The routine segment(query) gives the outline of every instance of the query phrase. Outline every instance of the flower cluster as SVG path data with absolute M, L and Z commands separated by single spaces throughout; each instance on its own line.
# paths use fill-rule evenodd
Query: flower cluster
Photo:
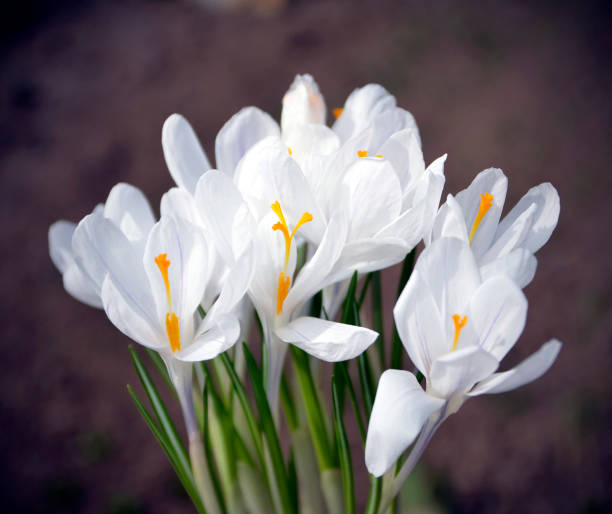
M 326 126 L 327 108 L 316 83 L 310 75 L 298 75 L 283 98 L 280 124 L 255 106 L 242 109 L 223 126 L 216 136 L 214 169 L 188 121 L 177 113 L 169 116 L 162 129 L 163 153 L 175 186 L 162 196 L 159 221 L 139 189 L 121 182 L 113 188 L 105 201 L 77 224 L 59 220 L 49 230 L 50 255 L 63 277 L 64 287 L 75 299 L 104 310 L 111 322 L 130 339 L 157 352 L 165 364 L 181 404 L 189 437 L 193 474 L 203 497 L 207 471 L 199 470 L 200 432 L 193 402 L 193 363 L 214 359 L 240 341 L 248 341 L 254 313 L 259 321 L 265 353 L 263 365 L 268 406 L 278 425 L 281 383 L 288 346 L 292 344 L 313 357 L 333 363 L 361 356 L 380 335 L 354 321 L 335 321 L 351 287 L 359 278 L 403 261 L 422 240 L 426 244 L 393 311 L 398 334 L 419 375 L 393 368 L 382 373 L 369 419 L 365 452 L 367 469 L 375 476 L 383 475 L 421 433 L 400 473 L 392 473 L 390 493 L 377 502 L 382 513 L 412 469 L 438 426 L 469 397 L 511 390 L 539 377 L 552 365 L 561 344 L 552 340 L 516 368 L 497 373 L 499 363 L 516 342 L 524 327 L 528 303 L 522 290 L 535 276 L 535 252 L 548 240 L 557 222 L 560 201 L 553 186 L 545 183 L 530 190 L 500 222 L 508 181 L 500 169 L 484 170 L 468 187 L 439 206 L 444 182 L 445 155 L 425 166 L 416 120 L 382 87 L 373 83 L 352 92 L 342 108 L 333 109 L 334 124 Z M 269 490 L 275 509 L 286 511 L 279 484 Z M 318 425 L 308 418 L 315 447 L 322 436 L 313 432 Z M 209 498 L 202 498 L 208 512 L 220 507 Z

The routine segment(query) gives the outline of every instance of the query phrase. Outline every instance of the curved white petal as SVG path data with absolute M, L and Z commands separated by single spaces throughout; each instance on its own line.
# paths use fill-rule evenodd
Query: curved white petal
M 508 371 L 494 374 L 487 379 L 479 383 L 469 394 L 469 396 L 477 396 L 481 394 L 489 394 L 505 392 L 522 386 L 541 377 L 552 365 L 556 359 L 561 348 L 561 343 L 557 340 L 551 340 L 543 345 L 541 348 L 514 368 Z
M 142 245 L 130 241 L 112 221 L 104 217 L 100 209 L 85 217 L 78 225 L 73 236 L 72 244 L 76 261 L 79 267 L 101 292 L 103 282 L 108 272 L 112 280 L 114 286 L 134 311 L 152 326 L 156 326 L 158 322 L 155 304 L 151 294 L 147 278 L 142 265 Z
M 325 220 L 313 195 L 306 179 L 298 165 L 290 156 L 286 146 L 282 143 L 280 139 L 271 137 L 261 141 L 252 147 L 239 163 L 234 181 L 253 214 L 258 221 L 271 212 L 271 206 L 275 201 L 279 201 L 285 217 L 292 228 L 299 220 L 304 212 L 309 212 L 313 217 L 312 221 L 302 226 L 299 231 L 300 237 L 316 243 L 320 242 L 322 236 L 325 229 Z
M 275 334 L 286 343 L 294 344 L 306 352 L 322 360 L 329 362 L 336 362 L 350 359 L 359 355 L 369 347 L 378 337 L 378 333 L 365 327 L 359 327 L 311 317 L 300 317 L 286 325 L 277 329 Z
M 534 202 L 524 210 L 515 218 L 513 223 L 505 226 L 502 232 L 498 226 L 495 238 L 491 246 L 482 257 L 479 261 L 481 265 L 506 256 L 516 249 L 522 247 L 532 227 L 537 206 Z
M 383 158 L 392 164 L 399 178 L 402 189 L 404 189 L 414 181 L 421 177 L 425 170 L 425 165 L 422 152 L 417 135 L 413 129 L 409 128 L 395 133 L 382 145 L 379 151 Z
M 200 228 L 180 218 L 164 217 L 153 228 L 148 239 L 142 261 L 157 308 L 159 319 L 164 319 L 168 312 L 176 313 L 180 321 L 181 339 L 189 339 L 187 332 L 192 329 L 193 315 L 202 299 L 208 282 L 208 249 Z M 171 311 L 169 311 L 169 302 L 165 281 L 156 260 L 161 254 L 165 254 L 165 259 L 170 262 L 167 273 L 171 297 Z
M 145 239 L 155 222 L 155 217 L 148 201 L 140 189 L 125 183 L 119 183 L 112 188 L 104 206 L 104 216 L 112 220 L 130 240 L 135 241 Z
M 534 253 L 542 247 L 548 240 L 557 224 L 560 210 L 560 202 L 558 193 L 552 184 L 548 183 L 544 183 L 530 189 L 500 223 L 498 231 L 501 235 L 521 215 L 523 211 L 529 208 L 531 204 L 536 204 L 536 210 L 530 230 L 525 239 L 522 246 Z
M 172 177 L 177 185 L 193 194 L 198 180 L 202 174 L 211 169 L 210 162 L 201 146 L 198 138 L 188 121 L 182 116 L 178 114 L 172 114 L 165 122 L 162 129 L 162 147 L 167 166 Z
M 238 320 L 234 315 L 226 314 L 217 316 L 214 324 L 205 332 L 197 336 L 194 341 L 179 352 L 175 354 L 176 358 L 183 361 L 196 362 L 214 358 L 234 345 L 240 334 L 240 324 Z
M 156 349 L 165 347 L 166 342 L 162 338 L 162 330 L 160 325 L 151 323 L 150 318 L 144 317 L 142 311 L 134 310 L 134 303 L 130 298 L 126 298 L 120 289 L 114 282 L 109 274 L 107 274 L 102 285 L 101 297 L 105 312 L 110 320 L 121 332 L 134 341 L 145 346 Z
M 364 129 L 375 116 L 385 111 L 396 107 L 396 102 L 395 97 L 388 93 L 385 88 L 377 84 L 369 84 L 363 87 L 355 89 L 346 100 L 342 113 L 332 127 L 342 141 L 346 141 L 358 132 Z
M 478 382 L 492 374 L 498 367 L 499 363 L 495 357 L 479 347 L 472 346 L 450 352 L 436 359 L 432 364 L 429 377 L 428 386 L 435 394 L 448 399 L 456 395 L 466 393 Z
M 512 280 L 518 287 L 523 288 L 530 283 L 535 275 L 537 264 L 537 259 L 530 251 L 523 248 L 518 248 L 505 256 L 488 263 L 480 267 L 480 271 L 483 281 L 495 276 L 506 276 Z
M 305 74 L 296 76 L 288 91 L 284 96 L 282 101 L 281 126 L 283 134 L 288 131 L 298 126 L 309 123 L 320 124 L 324 124 L 326 115 L 326 107 L 324 99 L 320 92 L 317 84 L 311 75 Z
M 369 472 L 375 476 L 381 476 L 391 467 L 414 440 L 429 417 L 444 406 L 445 401 L 425 393 L 411 372 L 398 370 L 387 370 L 381 375 L 369 423 L 365 452 L 365 461 Z
M 443 328 L 443 323 L 433 297 L 427 285 L 422 279 L 419 270 L 414 270 L 404 290 L 398 299 L 393 311 L 395 323 L 401 340 L 410 358 L 414 364 L 425 376 L 429 376 L 429 371 L 433 362 L 438 356 L 443 355 L 450 350 L 452 342 L 446 338 Z
M 161 217 L 174 216 L 186 220 L 195 225 L 202 225 L 202 221 L 199 212 L 194 196 L 184 189 L 173 187 L 162 196 L 161 200 L 160 211 Z
M 232 177 L 240 160 L 252 146 L 264 138 L 272 136 L 280 138 L 280 131 L 278 125 L 271 116 L 256 107 L 250 106 L 242 109 L 226 122 L 217 135 L 215 143 L 216 164 L 218 169 Z
M 479 173 L 468 187 L 456 195 L 456 199 L 462 209 L 466 223 L 468 234 L 470 233 L 479 210 L 482 195 L 486 193 L 493 195 L 492 205 L 482 219 L 471 242 L 471 249 L 478 258 L 482 256 L 490 246 L 495 235 L 505 200 L 507 189 L 507 179 L 502 170 L 495 168 L 490 168 Z
M 214 244 L 223 259 L 228 265 L 232 265 L 242 253 L 251 240 L 255 227 L 255 222 L 241 194 L 228 175 L 217 170 L 210 170 L 200 179 L 196 188 L 195 199 L 202 219 L 214 240 Z
M 421 273 L 421 277 L 429 286 L 445 326 L 452 325 L 452 315 L 466 313 L 468 300 L 481 282 L 480 275 L 470 248 L 466 242 L 455 238 L 444 237 L 434 242 L 421 253 L 415 267 Z
M 62 275 L 64 288 L 68 293 L 76 299 L 90 306 L 98 308 L 102 308 L 102 303 L 100 298 L 99 291 L 89 279 L 78 267 L 74 259 L 72 247 L 72 237 L 76 228 L 76 224 L 64 220 L 53 223 L 49 229 L 48 236 L 50 257 L 55 265 Z
M 453 237 L 468 242 L 468 233 L 464 216 L 460 206 L 452 195 L 449 194 L 445 203 L 440 208 L 436 216 L 432 226 L 430 240 L 425 242 L 428 244 L 443 237 Z
M 392 222 L 399 216 L 402 202 L 400 182 L 391 164 L 383 159 L 365 157 L 357 159 L 345 172 L 342 182 L 343 186 L 341 200 L 350 223 L 349 240 L 363 239 L 373 236 L 383 228 Z
M 495 277 L 486 281 L 479 287 L 471 298 L 470 303 L 467 323 L 472 325 L 478 337 L 480 347 L 500 361 L 514 345 L 524 328 L 527 314 L 527 299 L 520 289 L 509 279 L 505 277 Z

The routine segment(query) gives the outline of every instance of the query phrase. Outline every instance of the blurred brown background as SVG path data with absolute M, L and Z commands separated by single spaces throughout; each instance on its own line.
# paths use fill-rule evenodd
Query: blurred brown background
M 281 97 L 296 73 L 313 73 L 331 107 L 341 106 L 351 89 L 373 81 L 385 85 L 420 124 L 427 162 L 448 151 L 446 193 L 464 188 L 478 171 L 490 166 L 502 167 L 510 178 L 509 206 L 531 186 L 549 180 L 559 189 L 563 209 L 556 232 L 538 256 L 540 269 L 526 293 L 530 301 L 528 325 L 510 360 L 518 361 L 554 335 L 566 343 L 558 361 L 543 379 L 517 392 L 470 401 L 440 429 L 422 463 L 441 511 L 465 513 L 595 513 L 612 511 L 611 365 L 612 291 L 610 220 L 610 85 L 611 25 L 605 2 L 368 2 L 294 2 L 274 14 L 210 11 L 194 1 L 32 1 L 4 3 L 0 55 L 0 206 L 3 232 L 0 402 L 1 512 L 167 513 L 192 511 L 169 465 L 131 403 L 124 384 L 137 382 L 126 348 L 127 340 L 110 325 L 103 313 L 77 303 L 65 293 L 47 252 L 47 227 L 58 218 L 80 220 L 120 180 L 142 187 L 154 205 L 171 183 L 162 158 L 160 135 L 163 120 L 174 111 L 189 118 L 210 153 L 220 125 L 243 105 L 254 104 L 279 117 Z M 365 482 L 365 468 L 358 454 L 354 463 Z M 392 291 L 396 269 L 386 276 Z M 385 300 L 388 311 L 394 303 L 392 293 Z

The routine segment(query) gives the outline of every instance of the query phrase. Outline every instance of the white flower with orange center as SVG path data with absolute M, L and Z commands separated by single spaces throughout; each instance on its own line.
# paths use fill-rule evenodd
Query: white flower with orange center
M 557 357 L 561 344 L 555 340 L 550 341 L 516 367 L 504 372 L 496 373 L 501 361 L 514 345 L 524 328 L 528 303 L 521 290 L 508 278 L 500 276 L 482 280 L 468 242 L 453 238 L 443 238 L 431 244 L 420 256 L 410 279 L 394 309 L 394 317 L 401 340 L 412 361 L 425 378 L 426 390 L 422 389 L 412 372 L 390 369 L 381 376 L 370 420 L 366 444 L 366 463 L 370 473 L 379 476 L 385 473 L 421 432 L 421 435 L 403 469 L 403 474 L 410 471 L 441 422 L 459 409 L 467 398 L 487 393 L 501 393 L 521 386 L 536 379 L 546 372 Z
M 548 240 L 557 224 L 560 208 L 559 198 L 556 189 L 549 183 L 544 183 L 529 190 L 502 220 L 501 216 L 507 189 L 507 179 L 501 170 L 492 168 L 478 174 L 468 188 L 458 193 L 455 198 L 449 194 L 446 203 L 440 207 L 427 242 L 434 241 L 442 237 L 456 237 L 469 243 L 483 278 L 501 275 L 509 276 L 519 287 L 525 287 L 533 278 L 538 264 L 534 255 Z

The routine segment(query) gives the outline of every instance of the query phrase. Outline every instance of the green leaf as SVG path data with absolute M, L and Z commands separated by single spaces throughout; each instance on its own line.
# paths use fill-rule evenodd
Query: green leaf
M 144 389 L 159 422 L 160 428 L 165 435 L 171 448 L 176 455 L 177 461 L 182 468 L 186 470 L 190 470 L 190 462 L 185 448 L 178 434 L 175 426 L 167 411 L 166 407 L 158 393 L 156 388 L 141 360 L 131 344 L 129 347 L 130 354 L 135 368 Z
M 340 400 L 342 399 L 341 389 L 338 387 L 341 383 L 339 379 L 342 378 L 343 390 L 345 386 L 349 393 L 349 397 L 356 419 L 362 443 L 365 443 L 366 435 L 365 428 L 355 390 L 348 369 L 348 362 L 336 362 L 334 368 L 334 372 L 338 378 L 338 382 L 337 386 Z
M 380 502 L 382 487 L 382 477 L 375 477 L 370 474 L 370 490 L 366 507 L 365 514 L 376 514 Z
M 339 451 L 340 464 L 344 494 L 345 512 L 351 514 L 355 514 L 355 500 L 353 474 L 350 450 L 342 415 L 336 383 L 336 379 L 333 375 L 331 381 L 334 415 L 334 421 L 336 440 Z
M 272 467 L 273 474 L 278 491 L 282 512 L 288 514 L 292 513 L 292 502 L 289 493 L 288 479 L 286 470 L 273 417 L 267 399 L 263 386 L 262 375 L 247 345 L 243 344 L 244 352 L 248 370 L 250 375 L 253 392 L 260 416 L 260 424 L 265 437 Z
M 130 385 L 127 386 L 128 391 L 140 414 L 169 459 L 181 483 L 200 514 L 207 514 L 200 497 L 196 489 L 191 470 L 183 468 L 178 460 L 174 450 L 163 432 L 155 422 L 134 391 Z
M 381 280 L 380 271 L 376 271 L 369 274 L 372 278 L 372 315 L 373 329 L 379 333 L 379 336 L 375 344 L 377 345 L 381 365 L 384 366 L 385 360 L 385 348 L 384 325 L 383 321 L 382 298 Z
M 337 457 L 335 445 L 332 445 L 329 439 L 325 420 L 316 386 L 313 378 L 308 355 L 298 347 L 291 345 L 290 350 L 292 355 L 301 394 L 306 412 L 306 416 L 318 461 L 320 470 L 323 471 L 329 468 L 337 468 Z
M 203 435 L 204 451 L 209 470 L 210 478 L 218 504 L 223 511 L 226 512 L 222 490 L 216 467 L 213 465 L 214 461 L 214 457 L 210 443 L 210 433 L 208 397 L 208 387 L 205 386 L 202 394 L 203 408 L 203 425 L 204 431 Z M 208 384 L 208 378 L 204 384 Z

